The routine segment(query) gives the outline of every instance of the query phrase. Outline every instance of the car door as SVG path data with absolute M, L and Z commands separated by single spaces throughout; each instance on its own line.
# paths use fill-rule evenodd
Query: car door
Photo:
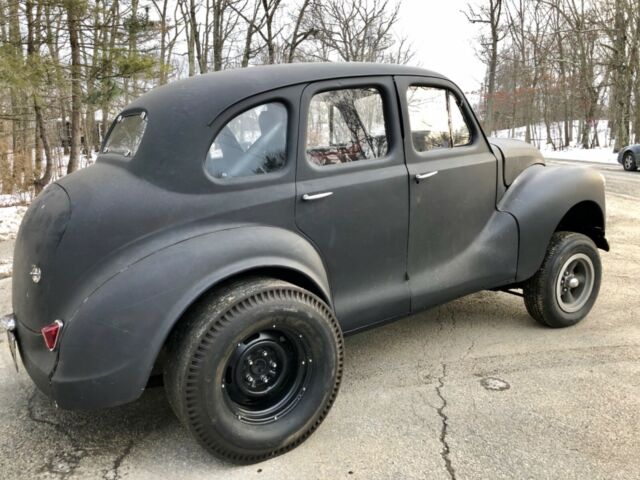
M 495 286 L 512 278 L 517 251 L 517 232 L 515 222 L 496 210 L 497 162 L 462 93 L 450 82 L 443 79 L 401 76 L 395 77 L 405 128 L 404 142 L 410 181 L 410 223 L 408 249 L 408 271 L 412 302 L 412 310 L 416 311 L 474 291 Z
M 410 298 L 406 278 L 408 223 L 408 176 L 404 158 L 396 93 L 392 77 L 368 77 L 319 82 L 308 85 L 302 94 L 296 186 L 297 190 L 296 225 L 318 248 L 328 271 L 336 314 L 344 331 L 352 331 L 383 320 L 410 313 Z

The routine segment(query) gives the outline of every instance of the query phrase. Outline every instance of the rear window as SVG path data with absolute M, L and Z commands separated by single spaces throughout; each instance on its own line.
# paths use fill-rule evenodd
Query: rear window
M 114 126 L 110 132 L 103 149 L 103 153 L 113 153 L 122 155 L 126 157 L 131 157 L 135 155 L 144 134 L 147 123 L 147 117 L 145 111 L 138 114 L 126 115 L 122 115 L 117 118 Z

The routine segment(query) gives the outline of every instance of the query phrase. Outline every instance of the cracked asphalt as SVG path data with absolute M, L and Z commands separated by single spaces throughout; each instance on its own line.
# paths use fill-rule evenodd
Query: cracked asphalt
M 561 330 L 544 329 L 528 317 L 521 299 L 504 293 L 482 292 L 347 339 L 346 372 L 338 399 L 326 421 L 310 439 L 290 453 L 257 465 L 240 467 L 222 463 L 201 450 L 174 417 L 161 388 L 150 389 L 134 404 L 102 411 L 74 412 L 58 410 L 35 388 L 23 369 L 16 375 L 4 337 L 0 339 L 0 479 L 69 478 L 137 479 L 146 478 L 268 479 L 311 478 L 498 479 L 502 478 L 619 479 L 640 478 L 640 299 L 637 292 L 640 275 L 640 173 L 626 173 L 616 166 L 597 166 L 607 176 L 608 236 L 613 251 L 603 254 L 604 277 L 599 300 L 591 314 L 577 326 Z M 0 280 L 0 308 L 10 312 L 10 279 Z M 0 243 L 0 259 L 12 255 L 10 242 Z

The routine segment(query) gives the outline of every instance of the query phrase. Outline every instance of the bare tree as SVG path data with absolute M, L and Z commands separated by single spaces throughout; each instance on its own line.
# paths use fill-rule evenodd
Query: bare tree
M 398 20 L 400 3 L 392 3 L 388 0 L 355 0 L 351 2 L 344 2 L 340 0 L 328 0 L 312 4 L 312 21 L 317 27 L 317 32 L 314 37 L 317 41 L 315 49 L 309 52 L 312 57 L 326 61 L 336 60 L 347 61 L 374 62 L 382 61 L 386 52 L 394 46 L 395 41 L 392 30 Z
M 464 13 L 468 21 L 474 24 L 488 25 L 489 29 L 489 34 L 488 39 L 483 35 L 480 40 L 482 46 L 482 50 L 480 54 L 487 64 L 487 85 L 485 111 L 485 127 L 490 133 L 493 129 L 493 105 L 496 86 L 496 73 L 498 61 L 499 43 L 506 34 L 506 30 L 502 27 L 503 13 L 503 0 L 488 0 L 488 5 L 477 7 L 468 4 L 467 9 Z

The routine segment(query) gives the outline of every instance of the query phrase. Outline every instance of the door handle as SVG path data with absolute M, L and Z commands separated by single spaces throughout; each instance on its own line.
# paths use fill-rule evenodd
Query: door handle
M 415 175 L 415 178 L 418 183 L 422 180 L 436 175 L 437 173 L 438 175 L 438 171 L 432 171 L 430 172 L 418 174 Z
M 322 199 L 330 196 L 334 193 L 332 192 L 321 192 L 323 193 L 311 194 L 305 194 L 302 196 L 302 200 L 305 201 L 312 201 Z

